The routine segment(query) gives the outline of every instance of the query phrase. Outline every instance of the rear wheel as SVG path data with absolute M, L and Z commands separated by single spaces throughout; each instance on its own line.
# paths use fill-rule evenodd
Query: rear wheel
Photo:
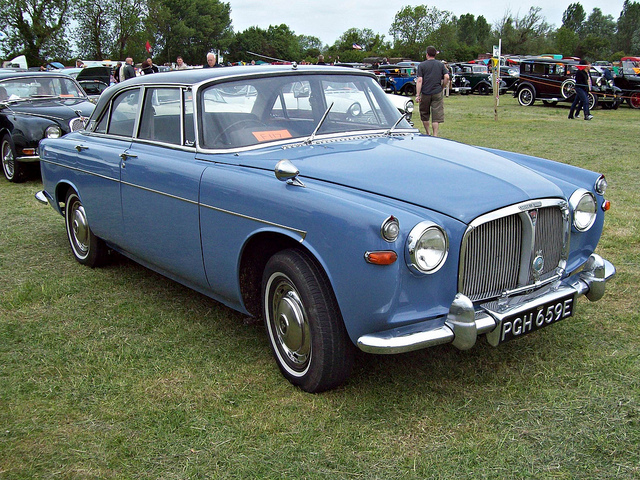
M 482 95 L 486 95 L 489 94 L 489 86 L 486 84 L 480 84 L 477 88 L 477 92 Z
M 74 256 L 79 263 L 92 267 L 100 266 L 106 259 L 108 250 L 103 240 L 94 235 L 89 225 L 85 209 L 76 192 L 72 190 L 67 194 L 65 205 L 65 223 L 68 239 Z
M 26 176 L 26 170 L 25 165 L 16 160 L 16 154 L 14 146 L 10 136 L 6 133 L 2 139 L 1 147 L 2 165 L 3 172 L 6 179 L 11 182 L 19 183 L 24 181 Z
M 416 91 L 416 90 L 415 86 L 411 84 L 406 84 L 403 90 L 404 95 L 405 94 L 411 96 L 415 95 Z
M 521 88 L 521 89 L 518 93 L 518 102 L 523 106 L 529 106 L 533 105 L 535 100 L 535 96 L 533 91 L 531 87 L 526 86 Z
M 640 107 L 640 92 L 635 92 L 631 94 L 627 100 L 630 107 L 635 109 L 639 109 Z
M 290 382 L 308 392 L 314 393 L 337 387 L 346 381 L 351 371 L 355 349 L 348 336 L 334 296 L 325 274 L 306 252 L 290 249 L 278 253 L 269 260 L 263 274 L 262 290 L 264 319 L 271 348 L 281 372 Z

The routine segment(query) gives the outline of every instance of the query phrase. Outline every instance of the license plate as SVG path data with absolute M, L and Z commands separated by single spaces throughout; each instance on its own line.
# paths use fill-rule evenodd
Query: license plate
M 505 316 L 502 321 L 500 327 L 500 332 L 498 344 L 504 343 L 545 327 L 558 322 L 573 315 L 574 297 L 573 293 L 571 294 L 545 303 L 514 314 Z

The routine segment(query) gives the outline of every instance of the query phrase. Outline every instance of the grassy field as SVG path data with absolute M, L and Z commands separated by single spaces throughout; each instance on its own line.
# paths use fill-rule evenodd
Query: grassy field
M 466 353 L 448 345 L 397 356 L 359 355 L 351 380 L 340 389 L 319 395 L 305 394 L 282 379 L 269 350 L 263 326 L 119 256 L 106 268 L 92 270 L 77 264 L 70 254 L 62 218 L 33 199 L 41 184 L 36 180 L 17 185 L 0 182 L 0 479 L 46 479 L 339 478 L 350 479 L 640 479 L 640 165 L 638 159 L 640 113 L 625 106 L 616 111 L 595 110 L 593 121 L 567 120 L 568 107 L 520 107 L 510 96 L 502 98 L 496 122 L 491 97 L 451 97 L 446 100 L 446 119 L 440 135 L 454 140 L 543 156 L 606 173 L 609 183 L 607 198 L 612 202 L 599 252 L 614 263 L 619 271 L 601 302 L 579 301 L 575 318 L 494 349 L 483 341 Z

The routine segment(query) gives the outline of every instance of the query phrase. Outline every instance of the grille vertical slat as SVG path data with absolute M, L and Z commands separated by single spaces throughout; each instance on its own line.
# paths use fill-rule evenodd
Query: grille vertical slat
M 563 251 L 564 225 L 565 220 L 559 206 L 537 208 L 537 218 L 534 226 L 529 216 L 520 211 L 497 218 L 475 226 L 466 237 L 466 242 L 462 249 L 463 255 L 461 266 L 461 292 L 474 301 L 483 300 L 496 297 L 506 290 L 511 290 L 523 286 L 518 284 L 522 268 L 523 280 L 529 277 L 529 285 L 535 282 L 530 263 L 536 255 L 542 255 L 544 259 L 544 267 L 539 276 L 540 281 L 553 276 L 562 260 Z M 523 248 L 529 250 L 533 246 L 533 252 L 523 252 Z

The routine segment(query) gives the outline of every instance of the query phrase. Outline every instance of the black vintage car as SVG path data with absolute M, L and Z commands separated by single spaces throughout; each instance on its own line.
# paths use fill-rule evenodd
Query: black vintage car
M 520 78 L 514 91 L 514 95 L 522 106 L 532 106 L 536 100 L 540 100 L 547 105 L 555 105 L 559 102 L 572 102 L 575 95 L 575 73 L 579 66 L 579 62 L 572 59 L 556 59 L 547 57 L 525 59 L 520 62 Z M 607 81 L 602 74 L 602 71 L 592 68 L 590 75 L 592 79 L 592 87 L 588 95 L 591 110 L 600 104 L 605 108 L 617 108 L 621 102 L 620 89 Z
M 618 71 L 618 75 L 614 78 L 615 85 L 621 89 L 623 97 L 631 108 L 640 109 L 640 57 L 624 57 L 622 60 L 622 67 Z
M 453 63 L 448 65 L 452 74 L 453 75 L 465 78 L 469 81 L 470 91 L 472 93 L 477 93 L 483 95 L 488 95 L 493 91 L 492 76 L 487 65 L 482 64 L 460 63 Z M 499 86 L 500 94 L 507 92 L 507 84 L 501 80 Z
M 84 128 L 85 123 L 95 107 L 78 83 L 67 75 L 51 72 L 19 72 L 11 71 L 0 73 L 0 133 L 2 168 L 5 178 L 12 182 L 20 182 L 25 180 L 28 164 L 39 161 L 38 150 L 39 141 L 45 138 L 56 138 L 70 132 Z

